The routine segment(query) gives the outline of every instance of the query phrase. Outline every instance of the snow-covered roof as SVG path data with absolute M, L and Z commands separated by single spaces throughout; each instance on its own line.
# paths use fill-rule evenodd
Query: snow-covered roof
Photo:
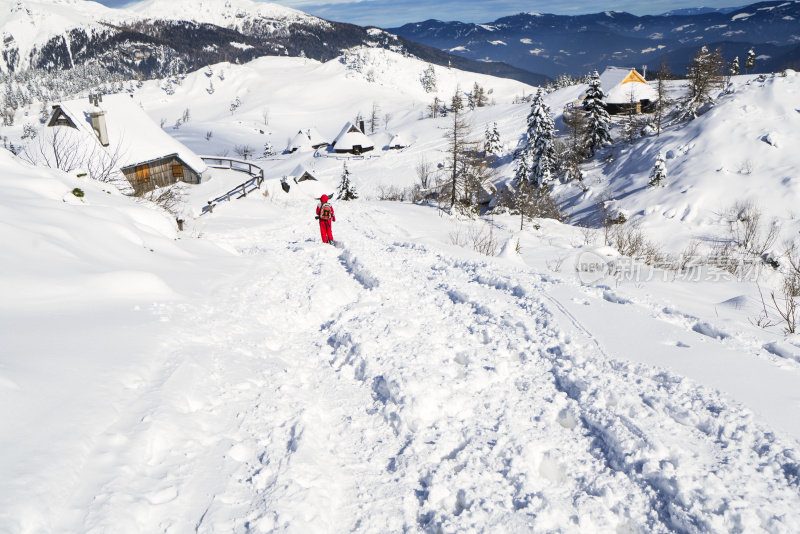
M 316 147 L 321 145 L 328 144 L 328 141 L 314 128 L 309 128 L 306 133 L 311 142 L 311 145 Z
M 309 137 L 306 133 L 301 130 L 292 139 L 289 145 L 289 151 L 300 150 L 312 150 L 312 143 Z
M 389 143 L 388 147 L 400 147 L 402 148 L 407 147 L 411 144 L 404 134 L 395 134 Z
M 293 177 L 296 183 L 304 174 L 308 174 L 312 179 L 316 180 L 316 177 L 312 171 L 311 171 L 302 164 L 298 164 L 289 176 Z
M 203 160 L 183 144 L 168 134 L 146 114 L 130 96 L 125 94 L 116 95 L 104 95 L 101 102 L 96 106 L 86 98 L 58 103 L 58 108 L 66 114 L 85 138 L 90 137 L 98 146 L 102 146 L 93 129 L 89 116 L 91 112 L 104 111 L 109 144 L 104 149 L 110 153 L 119 153 L 118 168 L 124 168 L 152 161 L 175 153 L 187 166 L 200 175 L 207 170 L 207 166 Z
M 607 96 L 605 101 L 609 104 L 625 104 L 631 102 L 631 95 L 635 101 L 650 100 L 655 100 L 657 96 L 655 91 L 635 69 L 616 67 L 607 67 L 600 77 L 601 87 Z
M 308 150 L 328 144 L 328 141 L 314 128 L 311 128 L 299 131 L 290 142 L 289 147 L 289 151 L 302 150 Z
M 354 146 L 359 146 L 363 148 L 374 148 L 374 143 L 351 122 L 348 122 L 341 131 L 334 141 L 334 148 L 337 150 L 353 150 Z

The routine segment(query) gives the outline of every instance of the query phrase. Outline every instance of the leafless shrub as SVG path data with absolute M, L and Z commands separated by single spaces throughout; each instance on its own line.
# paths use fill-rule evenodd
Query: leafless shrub
M 234 145 L 234 153 L 240 157 L 245 159 L 249 156 L 253 154 L 253 150 L 251 146 L 244 144 L 240 145 Z
M 181 213 L 181 209 L 186 199 L 186 194 L 183 187 L 179 185 L 164 187 L 145 192 L 140 196 L 145 200 L 155 204 L 169 213 L 176 217 Z
M 21 157 L 30 163 L 69 172 L 82 169 L 86 170 L 90 178 L 105 183 L 113 182 L 120 178 L 119 164 L 122 157 L 121 142 L 112 147 L 104 148 L 94 141 L 87 142 L 79 137 L 73 130 L 62 127 L 47 128 L 45 133 L 37 138 L 23 149 Z
M 494 234 L 491 226 L 487 229 L 483 227 L 471 226 L 466 231 L 458 230 L 454 231 L 449 234 L 450 242 L 455 245 L 462 247 L 470 247 L 481 254 L 488 256 L 496 256 L 498 248 L 498 243 Z
M 762 214 L 759 208 L 753 203 L 749 201 L 745 201 L 736 203 L 723 214 L 728 224 L 730 240 L 738 247 L 755 256 L 761 256 L 775 243 L 780 231 L 780 227 L 775 220 L 769 224 L 765 232 L 762 228 Z
M 673 263 L 671 257 L 667 254 L 656 244 L 646 239 L 644 233 L 633 225 L 621 225 L 613 228 L 610 235 L 610 240 L 621 255 L 633 258 L 643 262 L 647 265 L 655 265 L 663 267 L 671 267 Z
M 753 170 L 753 166 L 750 159 L 745 159 L 740 163 L 737 173 L 745 175 L 751 175 Z
M 207 131 L 205 135 L 205 138 L 208 142 L 213 136 L 213 131 Z
M 549 270 L 555 272 L 560 272 L 562 266 L 567 256 L 562 256 L 550 260 L 546 260 L 546 265 Z
M 435 170 L 435 166 L 431 163 L 427 161 L 423 157 L 418 160 L 416 167 L 416 172 L 420 187 L 424 189 L 429 188 L 433 180 Z
M 765 298 L 759 286 L 759 292 L 761 297 L 762 309 L 762 313 L 753 323 L 763 328 L 767 328 L 781 324 L 783 327 L 784 334 L 792 334 L 796 333 L 798 326 L 798 307 L 800 307 L 800 298 L 793 294 L 798 288 L 784 280 L 784 284 L 777 294 L 771 290 L 769 299 Z
M 767 328 L 781 324 L 785 334 L 793 334 L 797 332 L 800 320 L 798 313 L 800 306 L 800 249 L 795 242 L 787 243 L 784 256 L 786 259 L 782 282 L 778 291 L 770 291 L 769 299 L 765 298 L 759 286 L 762 308 L 762 313 L 754 320 L 750 320 L 754 324 L 763 328 Z
M 582 237 L 583 245 L 587 246 L 592 245 L 596 242 L 597 238 L 597 231 L 587 225 L 579 226 Z
M 402 202 L 407 200 L 412 197 L 411 190 L 407 188 L 403 188 L 393 185 L 386 186 L 382 185 L 378 187 L 377 194 L 377 199 L 383 201 L 395 201 Z
M 692 240 L 684 249 L 679 256 L 676 268 L 680 271 L 684 271 L 693 264 L 699 260 L 698 250 L 699 252 L 700 242 L 697 240 Z

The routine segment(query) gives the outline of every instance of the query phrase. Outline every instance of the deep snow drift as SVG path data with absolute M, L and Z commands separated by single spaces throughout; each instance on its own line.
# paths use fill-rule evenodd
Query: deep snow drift
M 503 215 L 472 221 L 447 216 L 432 207 L 376 200 L 383 187 L 412 184 L 419 157 L 439 162 L 447 119 L 420 119 L 433 97 L 418 82 L 425 64 L 383 53 L 364 66 L 273 57 L 242 66 L 220 65 L 187 76 L 171 96 L 151 81 L 134 95 L 152 117 L 197 152 L 233 154 L 233 146 L 288 138 L 304 127 L 332 136 L 357 113 L 368 114 L 374 101 L 389 118 L 374 139 L 401 133 L 413 142 L 401 152 L 378 148 L 365 159 L 346 158 L 361 199 L 335 203 L 337 248 L 321 244 L 313 215 L 317 195 L 335 189 L 344 160 L 308 151 L 259 160 L 269 177 L 261 193 L 220 205 L 177 232 L 173 217 L 101 184 L 28 165 L 0 151 L 0 244 L 5 252 L 0 271 L 0 495 L 0 532 L 797 532 L 800 528 L 800 396 L 800 340 L 749 323 L 759 310 L 756 284 L 723 277 L 603 279 L 582 285 L 574 266 L 583 253 L 606 253 L 601 232 L 543 220 L 520 231 L 518 218 Z M 721 110 L 769 103 L 789 115 L 795 83 L 789 77 L 759 84 L 743 78 L 716 109 L 685 126 L 608 151 L 606 164 L 587 167 L 587 195 L 567 184 L 560 193 L 579 210 L 606 191 L 667 246 L 679 246 L 681 235 L 711 231 L 713 214 L 686 217 L 658 235 L 667 204 L 680 197 L 700 215 L 738 196 L 723 185 L 713 186 Z M 479 133 L 496 120 L 509 151 L 523 129 L 528 106 L 511 100 L 533 89 L 513 82 L 441 69 L 440 97 L 476 82 L 491 90 L 496 104 L 469 113 Z M 754 165 L 749 179 L 761 179 L 765 211 L 795 226 L 782 212 L 794 192 L 780 178 L 798 167 L 789 149 Z M 762 112 L 730 134 L 731 157 L 756 159 L 765 127 L 790 148 L 797 133 Z M 216 171 L 212 180 L 188 191 L 188 213 L 242 180 L 236 172 Z M 676 148 L 666 188 L 641 190 L 655 150 Z M 285 194 L 278 182 L 300 164 L 312 169 L 320 181 L 295 183 Z M 473 252 L 469 239 L 479 234 L 496 241 L 496 257 Z M 575 86 L 547 96 L 555 113 L 581 90 Z M 176 129 L 169 126 L 188 106 L 192 119 Z M 699 150 L 678 151 L 691 140 Z M 498 168 L 508 178 L 508 158 Z

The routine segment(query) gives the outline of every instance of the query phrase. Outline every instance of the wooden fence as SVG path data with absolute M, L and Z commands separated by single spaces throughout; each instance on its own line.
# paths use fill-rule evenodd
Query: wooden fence
M 251 178 L 224 194 L 214 199 L 208 201 L 207 205 L 202 208 L 200 216 L 213 212 L 214 205 L 224 201 L 229 201 L 233 198 L 239 198 L 246 197 L 248 193 L 260 188 L 264 180 L 264 173 L 262 168 L 249 162 L 232 158 L 222 157 L 201 156 L 204 162 L 211 168 L 227 169 L 248 174 Z

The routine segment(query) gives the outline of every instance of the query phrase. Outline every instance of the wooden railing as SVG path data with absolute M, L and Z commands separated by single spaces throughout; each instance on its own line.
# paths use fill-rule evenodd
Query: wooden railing
M 264 180 L 264 173 L 262 168 L 249 162 L 231 158 L 222 157 L 200 156 L 209 167 L 213 168 L 228 169 L 249 174 L 251 178 L 224 194 L 214 199 L 208 201 L 207 205 L 202 208 L 200 216 L 213 212 L 214 206 L 220 202 L 225 201 L 229 201 L 233 198 L 239 198 L 246 197 L 249 192 L 260 188 Z

